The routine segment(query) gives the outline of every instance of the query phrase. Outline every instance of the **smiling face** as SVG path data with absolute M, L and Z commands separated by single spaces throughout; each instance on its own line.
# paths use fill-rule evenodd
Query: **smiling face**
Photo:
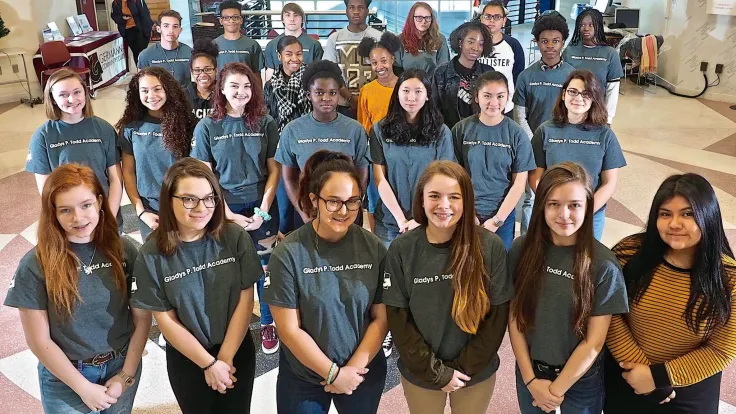
M 503 114 L 508 98 L 508 87 L 502 82 L 488 82 L 483 85 L 478 92 L 476 100 L 483 114 L 489 117 L 496 117 Z
M 216 66 L 209 58 L 201 56 L 195 59 L 192 63 L 192 75 L 198 87 L 205 89 L 211 89 L 214 87 L 216 79 Z
M 103 197 L 97 196 L 87 187 L 83 185 L 79 185 L 56 195 L 54 202 L 56 217 L 68 240 L 75 243 L 86 243 L 91 241 L 95 229 L 99 222 L 100 214 L 100 204 Z
M 139 93 L 140 99 L 144 106 L 150 110 L 148 111 L 160 111 L 166 102 L 167 98 L 166 93 L 163 86 L 158 78 L 150 75 L 144 75 L 139 80 Z
M 302 46 L 298 43 L 294 43 L 283 48 L 281 52 L 278 55 L 279 60 L 282 64 L 283 70 L 288 76 L 297 71 L 303 62 L 303 51 Z
M 241 30 L 242 18 L 241 11 L 234 8 L 222 10 L 221 14 L 220 21 L 224 29 L 228 33 L 237 33 Z
M 214 191 L 206 178 L 192 177 L 184 177 L 179 180 L 173 195 L 185 199 L 173 198 L 171 202 L 173 211 L 177 222 L 177 227 L 180 233 L 189 234 L 200 232 L 204 230 L 212 217 L 215 207 L 206 207 L 204 201 L 199 201 L 197 205 L 191 209 L 184 208 L 184 204 L 189 199 L 204 199 L 208 197 L 215 197 Z
M 583 115 L 587 113 L 591 107 L 592 101 L 590 94 L 591 92 L 585 88 L 585 84 L 583 80 L 579 79 L 572 79 L 564 93 L 565 105 L 569 113 L 577 115 Z M 577 91 L 577 97 L 572 95 Z
M 181 23 L 176 17 L 166 16 L 161 18 L 161 24 L 157 27 L 162 39 L 169 43 L 173 43 L 178 41 L 179 36 L 182 31 Z
M 334 79 L 329 78 L 325 79 L 314 79 L 309 89 L 309 96 L 315 112 L 326 114 L 335 112 L 339 101 L 339 85 Z
M 233 73 L 229 73 L 226 77 L 223 83 L 223 88 L 222 92 L 231 108 L 238 110 L 244 108 L 245 106 L 250 100 L 252 96 L 252 85 L 249 77 L 243 74 Z
M 77 78 L 73 77 L 56 82 L 52 87 L 51 91 L 54 101 L 57 106 L 61 111 L 63 119 L 67 117 L 78 116 L 83 113 L 86 102 L 86 97 L 84 87 Z
M 702 237 L 702 232 L 695 220 L 692 207 L 687 199 L 679 195 L 677 195 L 661 204 L 659 209 L 657 219 L 657 228 L 661 238 L 672 250 L 682 251 L 696 248 L 700 242 Z
M 410 118 L 414 118 L 421 110 L 427 101 L 428 99 L 428 91 L 422 81 L 416 78 L 409 78 L 399 85 L 398 97 L 400 104 Z
M 551 191 L 544 205 L 544 209 L 545 221 L 550 230 L 551 237 L 555 245 L 571 245 L 575 243 L 576 237 L 576 233 L 583 224 L 585 219 L 586 205 L 587 200 L 585 187 L 579 182 L 571 182 L 557 186 Z
M 348 230 L 350 225 L 354 223 L 359 213 L 363 213 L 360 207 L 361 190 L 359 185 L 352 176 L 346 173 L 340 173 L 336 172 L 331 174 L 322 187 L 319 194 L 309 194 L 313 205 L 318 209 L 318 231 L 324 237 L 332 240 L 341 238 Z M 352 205 L 357 205 L 357 210 L 352 211 L 344 204 L 334 211 L 331 211 L 338 202 L 348 202 Z
M 453 231 L 462 217 L 463 213 L 463 203 L 461 187 L 456 179 L 440 174 L 436 174 L 429 179 L 423 189 L 423 199 L 422 201 L 425 214 L 428 219 L 428 226 L 444 231 L 449 230 Z
M 376 76 L 377 79 L 381 80 L 389 78 L 393 75 L 393 68 L 394 58 L 392 54 L 382 47 L 379 47 L 372 50 L 369 55 L 371 67 Z
M 351 25 L 358 26 L 364 24 L 366 20 L 368 13 L 368 9 L 364 0 L 349 0 L 346 10 L 346 15 Z
M 481 16 L 481 23 L 488 27 L 489 31 L 493 34 L 500 32 L 504 27 L 506 23 L 506 18 L 504 15 L 504 10 L 498 6 L 493 5 L 491 6 L 487 6 L 485 7 Z
M 465 38 L 461 40 L 460 49 L 460 54 L 466 61 L 474 62 L 482 55 L 484 48 L 484 38 L 482 34 L 479 30 L 473 30 L 467 33 Z
M 419 5 L 414 11 L 414 23 L 416 28 L 419 33 L 423 34 L 428 31 L 432 24 L 432 15 L 431 11 Z

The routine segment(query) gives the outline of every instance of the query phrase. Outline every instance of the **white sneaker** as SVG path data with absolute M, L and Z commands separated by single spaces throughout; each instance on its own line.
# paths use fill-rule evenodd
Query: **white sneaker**
M 393 346 L 392 348 L 393 343 L 392 336 L 391 332 L 389 331 L 384 339 L 382 346 L 383 351 L 385 356 L 388 357 L 392 354 Z

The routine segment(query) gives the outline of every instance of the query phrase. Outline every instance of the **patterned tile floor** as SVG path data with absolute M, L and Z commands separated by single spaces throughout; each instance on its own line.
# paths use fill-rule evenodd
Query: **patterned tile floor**
M 610 246 L 623 237 L 639 230 L 643 226 L 653 194 L 663 179 L 670 174 L 682 172 L 697 172 L 707 177 L 716 189 L 724 215 L 724 221 L 732 246 L 736 241 L 736 112 L 723 103 L 674 97 L 662 89 L 648 94 L 629 82 L 624 82 L 614 126 L 629 165 L 621 170 L 618 188 L 609 206 L 603 241 Z M 35 244 L 39 197 L 32 174 L 23 172 L 30 135 L 45 119 L 42 105 L 31 108 L 17 104 L 0 104 L 0 194 L 5 194 L 0 201 L 0 299 L 4 299 L 13 272 L 20 258 Z M 41 413 L 34 357 L 26 346 L 16 309 L 0 307 L 0 413 Z M 158 333 L 153 329 L 144 360 L 144 371 L 135 406 L 135 413 L 179 413 L 166 377 L 164 352 L 155 342 Z M 278 369 L 276 356 L 265 356 L 257 345 L 257 376 L 251 412 L 261 414 L 275 413 L 275 383 Z M 513 356 L 506 340 L 501 349 L 502 364 L 489 413 L 517 413 L 513 376 Z M 94 103 L 95 113 L 112 123 L 116 122 L 122 111 L 125 86 L 115 86 L 100 92 Z M 398 381 L 394 354 L 390 362 L 390 369 L 380 413 L 408 413 Z M 736 368 L 732 366 L 725 371 L 723 383 L 721 413 L 736 413 Z M 127 204 L 123 209 L 126 220 L 125 230 L 129 237 L 140 241 L 131 206 Z M 251 326 L 254 338 L 259 338 L 257 315 Z

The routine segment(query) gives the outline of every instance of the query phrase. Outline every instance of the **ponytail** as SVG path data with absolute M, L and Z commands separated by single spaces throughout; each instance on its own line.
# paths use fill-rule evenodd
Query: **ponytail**
M 330 177 L 331 173 L 345 173 L 351 176 L 359 186 L 361 181 L 358 175 L 352 159 L 347 155 L 343 153 L 326 150 L 321 150 L 314 153 L 307 161 L 300 175 L 298 185 L 297 199 L 298 207 L 310 217 L 316 218 L 318 209 L 314 207 L 310 198 L 310 194 L 318 195 L 326 182 Z

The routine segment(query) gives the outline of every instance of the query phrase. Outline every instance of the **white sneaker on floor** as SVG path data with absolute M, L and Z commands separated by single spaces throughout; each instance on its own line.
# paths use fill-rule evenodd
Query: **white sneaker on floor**
M 384 339 L 382 346 L 383 351 L 385 356 L 388 357 L 392 354 L 393 346 L 392 348 L 393 343 L 392 336 L 391 332 L 389 331 Z

